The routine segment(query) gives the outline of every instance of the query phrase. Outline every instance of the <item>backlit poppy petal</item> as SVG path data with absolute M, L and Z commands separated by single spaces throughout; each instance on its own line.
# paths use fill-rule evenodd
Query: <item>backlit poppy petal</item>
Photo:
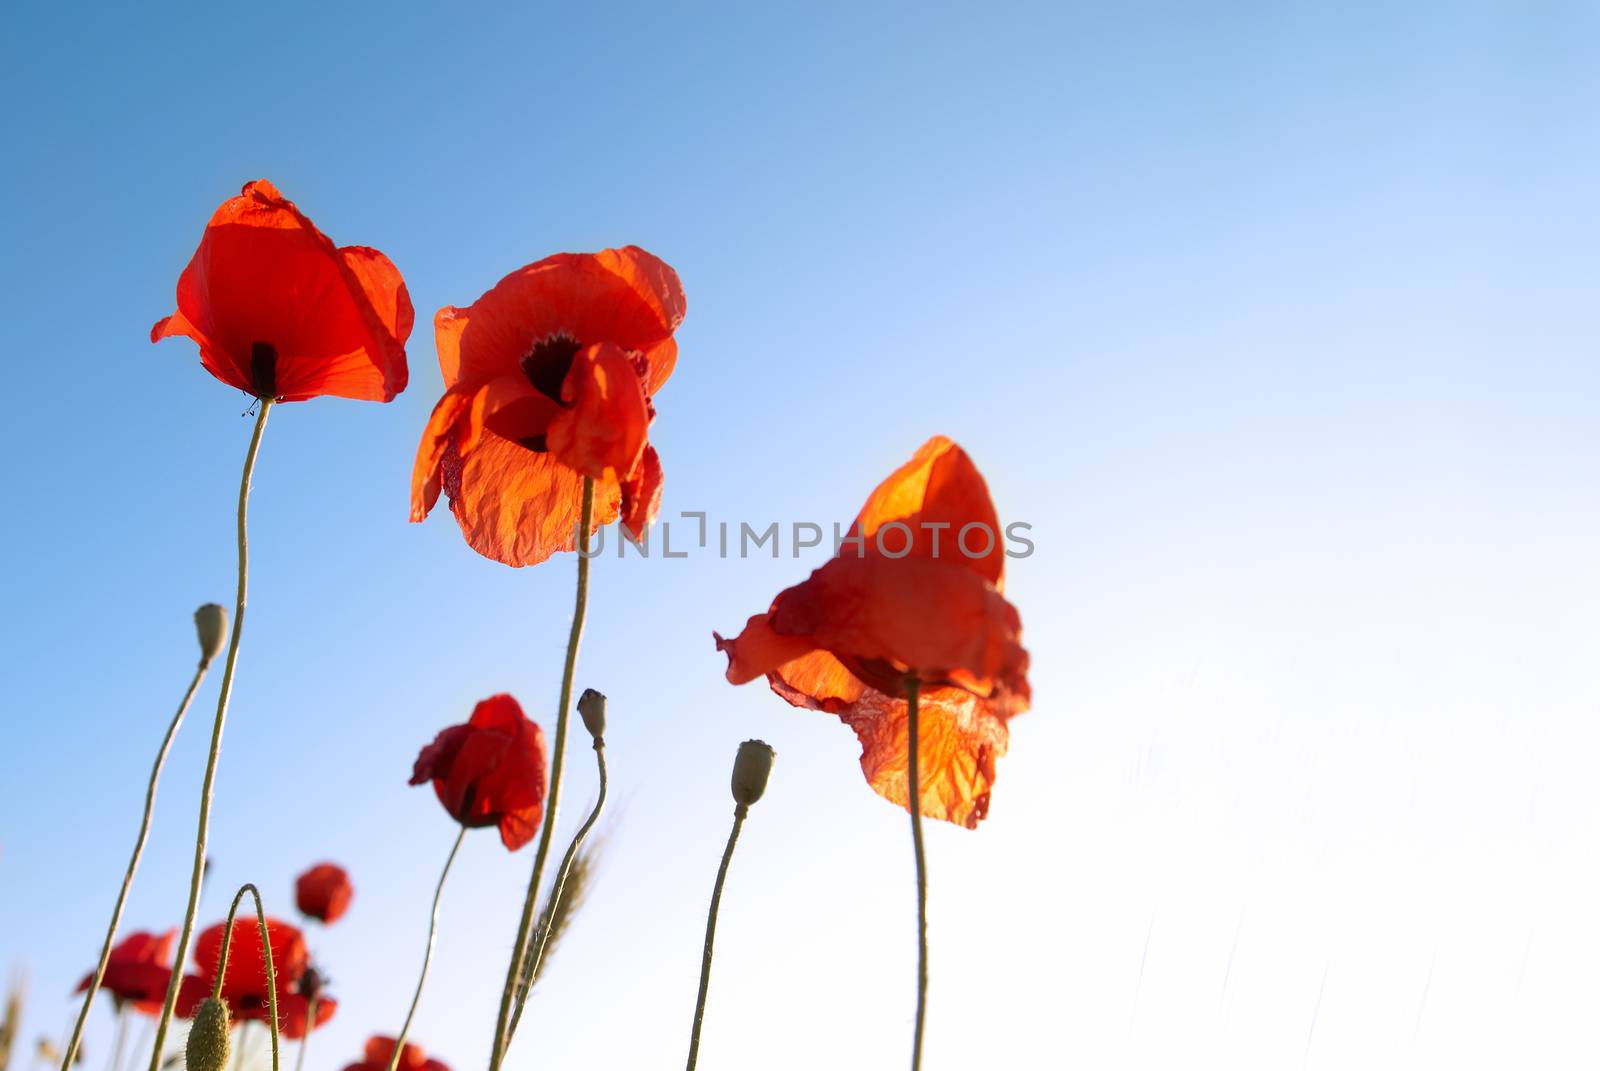
M 728 659 L 727 678 L 736 685 L 765 674 L 773 691 L 793 705 L 835 713 L 856 732 L 863 746 L 862 769 L 873 790 L 902 805 L 907 804 L 907 678 L 918 680 L 922 813 L 974 828 L 987 813 L 997 758 L 1007 750 L 1007 719 L 1027 709 L 1031 698 L 1019 615 L 1000 593 L 1004 562 L 997 517 L 982 477 L 965 453 L 947 439 L 935 438 L 875 489 L 851 529 L 864 543 L 841 545 L 840 554 L 776 597 L 767 613 L 753 616 L 735 639 L 715 638 Z M 963 528 L 986 537 L 961 540 Z
M 515 851 L 532 839 L 542 816 L 545 791 L 545 750 L 542 729 L 525 716 L 514 698 L 503 693 L 478 703 L 468 723 L 444 729 L 417 757 L 410 784 L 432 783 L 439 801 L 453 818 L 467 827 L 497 826 L 506 848 Z
M 444 491 L 468 543 L 482 555 L 513 566 L 536 564 L 558 551 L 575 549 L 574 529 L 580 513 L 584 477 L 595 479 L 595 528 L 622 517 L 632 537 L 640 538 L 657 513 L 663 481 L 659 457 L 648 445 L 648 429 L 655 416 L 651 396 L 671 374 L 678 353 L 672 334 L 684 316 L 684 292 L 674 270 L 637 246 L 588 254 L 557 254 L 510 273 L 469 307 L 445 306 L 435 316 L 436 345 L 447 391 L 424 430 L 412 476 L 411 520 L 422 521 Z
M 868 539 L 870 548 L 886 554 L 933 557 L 969 568 L 1003 590 L 1004 550 L 998 519 L 985 481 L 966 453 L 949 439 L 937 435 L 874 490 L 858 515 L 850 534 Z M 884 525 L 898 522 L 900 528 L 878 535 Z
M 465 459 L 448 450 L 442 462 L 443 486 L 451 500 L 451 508 L 469 545 L 479 554 L 512 566 L 534 565 L 557 552 L 575 550 L 575 533 L 581 514 L 582 477 L 546 453 L 538 453 L 489 433 Z M 595 528 L 613 522 L 618 516 L 621 494 L 618 484 L 597 480 L 593 515 Z
M 146 932 L 132 932 L 112 948 L 101 983 L 101 991 L 108 993 L 117 1005 L 131 1005 L 137 1010 L 147 1013 L 160 1011 L 171 972 L 170 958 L 177 931 L 170 930 L 160 935 Z M 80 981 L 76 991 L 83 992 L 88 989 L 93 977 L 92 971 Z
M 178 312 L 156 323 L 151 341 L 182 334 L 198 343 L 204 367 L 223 382 L 257 395 L 292 402 L 326 394 L 367 400 L 390 401 L 407 383 L 404 344 L 412 325 L 411 303 L 398 273 L 381 253 L 364 247 L 338 248 L 269 182 L 248 183 L 239 196 L 222 203 L 208 224 L 196 253 L 180 277 L 177 290 Z
M 930 688 L 919 693 L 919 739 L 921 808 L 924 815 L 973 828 L 987 815 L 997 758 L 1006 752 L 1009 737 L 1006 722 L 994 709 L 999 701 L 984 699 L 960 688 Z M 859 700 L 839 711 L 839 717 L 855 731 L 862 746 L 861 767 L 870 786 L 882 796 L 901 806 L 907 806 L 907 702 L 867 689 Z
M 622 482 L 621 522 L 633 538 L 640 541 L 659 513 L 662 494 L 663 475 L 660 460 L 653 446 L 646 444 L 638 465 L 632 476 Z
M 321 863 L 302 873 L 296 880 L 296 904 L 302 914 L 326 924 L 332 924 L 346 912 L 353 896 L 353 887 L 344 868 L 332 863 Z
M 585 347 L 574 359 L 562 389 L 563 407 L 549 424 L 548 448 L 554 458 L 581 475 L 620 481 L 634 472 L 644 448 L 650 416 L 648 403 L 639 375 L 623 350 L 611 342 Z

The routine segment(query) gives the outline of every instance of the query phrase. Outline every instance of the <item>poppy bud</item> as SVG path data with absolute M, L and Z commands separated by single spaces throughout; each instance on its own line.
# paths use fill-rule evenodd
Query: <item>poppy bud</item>
M 185 1047 L 186 1066 L 189 1071 L 226 1071 L 230 1054 L 230 1020 L 227 1005 L 216 997 L 207 997 L 196 1011 Z
M 585 726 L 596 742 L 602 741 L 605 730 L 605 719 L 607 700 L 605 695 L 589 687 L 584 691 L 577 702 L 578 710 Z
M 775 750 L 761 740 L 748 740 L 741 744 L 737 753 L 732 776 L 732 795 L 741 807 L 746 807 L 756 802 L 762 797 L 768 781 L 775 755 Z
M 198 638 L 202 653 L 202 662 L 209 663 L 221 651 L 228 628 L 227 613 L 223 606 L 213 603 L 208 603 L 201 606 L 195 613 L 194 617 Z

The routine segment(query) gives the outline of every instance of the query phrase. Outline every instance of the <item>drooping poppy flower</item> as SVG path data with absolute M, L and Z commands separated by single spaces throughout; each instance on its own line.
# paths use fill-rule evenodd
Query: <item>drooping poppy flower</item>
M 620 519 L 635 539 L 640 539 L 658 511 L 663 470 L 646 434 L 655 414 L 651 398 L 672 373 L 677 350 L 673 334 L 686 312 L 683 290 L 674 269 L 642 249 L 631 246 L 592 254 L 557 254 L 513 272 L 467 308 L 444 307 L 435 316 L 436 342 L 446 390 L 423 433 L 412 477 L 411 521 L 422 522 L 444 490 L 468 544 L 480 554 L 512 566 L 534 565 L 556 552 L 574 549 L 583 477 L 595 478 L 594 526 Z
M 413 326 L 414 310 L 399 271 L 380 251 L 362 246 L 338 247 L 268 181 L 257 179 L 217 208 L 177 286 L 177 311 L 153 325 L 151 341 L 182 334 L 198 343 L 203 366 L 218 379 L 260 398 L 294 401 L 325 395 L 388 402 L 407 386 L 407 370 L 404 346 Z
M 439 801 L 458 822 L 470 828 L 497 826 L 506 849 L 516 851 L 533 839 L 542 817 L 546 786 L 545 742 L 541 727 L 526 717 L 514 697 L 501 693 L 477 703 L 468 723 L 447 728 L 419 752 L 409 784 L 433 783 Z
M 751 617 L 738 638 L 715 640 L 728 657 L 727 680 L 738 685 L 765 674 L 773 691 L 791 704 L 834 713 L 855 731 L 862 745 L 861 765 L 871 788 L 892 801 L 907 806 L 907 679 L 918 680 L 921 813 L 974 828 L 987 813 L 997 758 L 1008 748 L 1008 718 L 1027 709 L 1030 697 L 1019 615 L 1002 595 L 1004 563 L 1003 539 L 986 484 L 966 453 L 948 439 L 936 436 L 871 494 L 836 555 L 802 583 L 780 593 L 766 613 Z
M 102 991 L 109 993 L 116 1006 L 130 1006 L 144 1014 L 160 1014 L 171 973 L 170 957 L 176 936 L 175 929 L 161 934 L 133 931 L 112 949 L 101 984 Z M 81 993 L 87 991 L 93 978 L 92 972 L 82 979 L 75 991 Z
M 322 863 L 311 867 L 296 879 L 296 903 L 302 914 L 329 925 L 345 914 L 353 895 L 353 887 L 344 868 L 332 863 Z
M 302 1039 L 310 1029 L 324 1025 L 335 1013 L 338 1001 L 322 992 L 322 975 L 311 963 L 302 931 L 290 923 L 269 917 L 267 923 L 275 980 L 280 1034 L 287 1039 Z M 252 1020 L 267 1022 L 270 999 L 266 962 L 257 922 L 241 913 L 234 923 L 220 996 L 228 1005 L 233 1022 Z M 226 923 L 220 923 L 203 930 L 196 939 L 194 957 L 197 973 L 183 978 L 176 1010 L 181 1017 L 191 1018 L 203 1000 L 211 994 L 220 964 Z M 309 1022 L 311 997 L 317 997 L 316 1023 Z
M 364 1048 L 364 1059 L 348 1065 L 342 1071 L 386 1071 L 393 1056 L 396 1038 L 376 1035 L 368 1039 Z M 402 1048 L 396 1071 L 450 1071 L 449 1067 L 439 1060 L 427 1057 L 421 1047 L 408 1042 Z

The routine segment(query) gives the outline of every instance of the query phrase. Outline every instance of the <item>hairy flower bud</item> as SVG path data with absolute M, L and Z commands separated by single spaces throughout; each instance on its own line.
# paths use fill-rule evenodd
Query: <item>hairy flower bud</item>
M 606 726 L 606 710 L 607 700 L 605 695 L 589 687 L 579 698 L 577 706 L 585 727 L 596 741 L 602 741 Z
M 224 639 L 228 631 L 228 621 L 227 612 L 220 604 L 208 603 L 201 606 L 195 613 L 194 617 L 197 634 L 202 653 L 202 661 L 209 664 L 222 649 Z
M 229 1016 L 227 1005 L 215 997 L 207 997 L 196 1011 L 185 1047 L 186 1064 L 188 1071 L 226 1071 L 230 1057 Z
M 768 781 L 775 755 L 775 750 L 761 740 L 748 740 L 741 744 L 737 753 L 732 776 L 732 794 L 738 804 L 745 806 L 755 803 L 762 797 Z

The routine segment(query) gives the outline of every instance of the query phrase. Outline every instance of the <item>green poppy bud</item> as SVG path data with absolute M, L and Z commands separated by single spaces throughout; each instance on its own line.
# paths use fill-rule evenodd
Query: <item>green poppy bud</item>
M 230 1018 L 227 1005 L 215 997 L 207 997 L 197 1010 L 186 1043 L 185 1051 L 187 1071 L 227 1071 L 230 1054 Z
M 194 617 L 197 634 L 202 653 L 202 662 L 209 664 L 222 649 L 224 640 L 228 631 L 228 618 L 226 610 L 220 604 L 208 603 L 201 606 L 195 613 Z
M 596 741 L 603 740 L 606 724 L 606 710 L 607 700 L 604 694 L 591 688 L 585 690 L 579 698 L 577 706 L 585 727 Z
M 761 740 L 748 740 L 741 744 L 737 753 L 732 776 L 732 793 L 739 806 L 748 806 L 761 799 L 767 784 L 775 755 L 775 750 Z

